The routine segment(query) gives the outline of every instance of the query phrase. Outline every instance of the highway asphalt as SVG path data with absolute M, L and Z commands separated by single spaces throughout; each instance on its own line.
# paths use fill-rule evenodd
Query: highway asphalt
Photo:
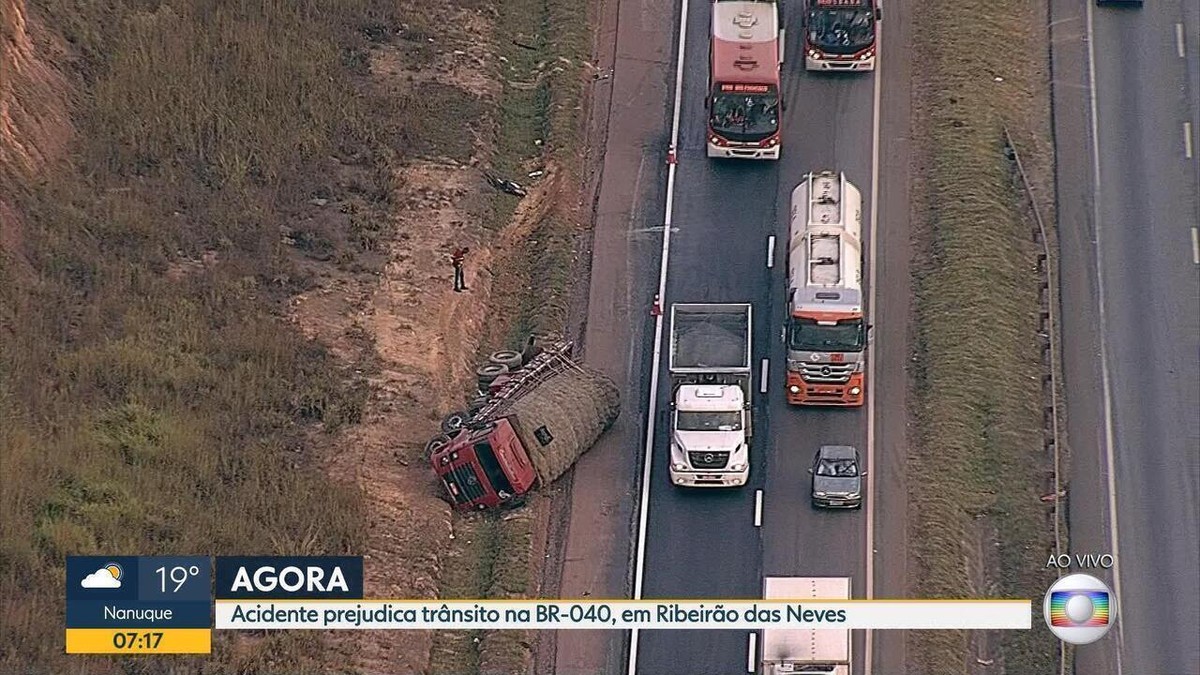
M 1072 553 L 1115 552 L 1118 566 L 1112 571 L 1087 570 L 1118 586 L 1117 625 L 1104 641 L 1076 649 L 1076 674 L 1136 673 L 1195 675 L 1200 672 L 1200 305 L 1200 263 L 1194 231 L 1200 223 L 1200 181 L 1196 137 L 1200 107 L 1200 28 L 1197 5 L 1180 0 L 1146 3 L 1142 8 L 1090 7 L 1083 3 L 1054 0 L 1052 7 L 1055 109 L 1059 188 L 1065 386 L 1071 455 L 1070 506 Z M 1190 146 L 1184 139 L 1190 122 Z
M 810 170 L 839 169 L 863 191 L 865 214 L 870 212 L 874 75 L 813 75 L 803 70 L 798 11 L 786 15 L 788 63 L 784 65 L 783 87 L 786 103 L 782 159 L 778 162 L 716 161 L 705 158 L 705 97 L 710 11 L 709 3 L 692 1 L 688 11 L 677 174 L 665 306 L 675 302 L 751 302 L 754 308 L 755 419 L 750 485 L 734 490 L 683 490 L 670 485 L 667 467 L 667 426 L 664 412 L 655 421 L 646 542 L 643 598 L 758 598 L 763 575 L 852 576 L 855 597 L 865 597 L 866 511 L 825 513 L 813 510 L 808 501 L 807 467 L 820 444 L 853 444 L 865 451 L 867 409 L 795 409 L 786 405 L 782 391 L 785 357 L 780 335 L 784 316 L 786 217 L 791 190 Z M 907 176 L 907 85 L 899 81 L 884 91 L 894 101 L 882 125 L 896 135 L 881 141 L 883 154 L 901 188 L 892 187 L 884 197 L 896 224 L 882 239 L 880 268 L 891 274 L 882 302 L 893 325 L 877 328 L 875 350 L 896 361 L 878 365 L 879 379 L 890 411 L 878 434 L 892 454 L 881 463 L 878 491 L 894 510 L 877 514 L 876 528 L 891 561 L 904 558 L 903 533 L 904 369 L 908 293 Z M 739 631 L 644 631 L 640 634 L 637 673 L 745 673 L 748 656 L 748 633 Z M 888 675 L 903 673 L 903 640 L 893 636 L 879 644 Z M 902 597 L 903 565 L 888 564 L 887 584 L 875 589 L 876 597 Z M 669 394 L 665 332 L 657 409 L 667 410 Z M 768 392 L 759 394 L 758 367 L 761 359 L 769 359 Z M 762 527 L 754 527 L 755 493 L 763 490 Z M 862 673 L 863 635 L 856 635 L 855 673 Z M 777 236 L 773 268 L 767 266 L 768 236 Z M 882 68 L 903 50 L 887 48 L 886 27 Z M 897 72 L 907 78 L 907 66 Z

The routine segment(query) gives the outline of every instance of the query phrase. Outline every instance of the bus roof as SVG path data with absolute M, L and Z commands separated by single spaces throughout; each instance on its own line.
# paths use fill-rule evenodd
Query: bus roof
M 769 0 L 715 0 L 712 11 L 712 84 L 779 84 L 779 22 L 776 2 Z

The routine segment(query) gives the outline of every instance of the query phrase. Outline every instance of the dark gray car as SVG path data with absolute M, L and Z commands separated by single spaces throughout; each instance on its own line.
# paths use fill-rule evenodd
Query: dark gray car
M 812 476 L 812 501 L 814 506 L 828 508 L 859 508 L 862 504 L 863 477 L 866 473 L 862 468 L 858 451 L 853 446 L 837 446 L 829 445 L 820 448 L 809 471 Z

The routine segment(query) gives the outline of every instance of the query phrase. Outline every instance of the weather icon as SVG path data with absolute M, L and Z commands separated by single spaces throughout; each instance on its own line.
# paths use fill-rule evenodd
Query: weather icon
M 107 588 L 121 588 L 121 580 L 124 575 L 122 567 L 117 562 L 108 562 L 99 569 L 85 577 L 81 582 L 81 586 L 86 589 Z

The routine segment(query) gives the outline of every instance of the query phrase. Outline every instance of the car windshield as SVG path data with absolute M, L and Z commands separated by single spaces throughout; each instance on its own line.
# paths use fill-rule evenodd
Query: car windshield
M 865 345 L 865 332 L 862 319 L 852 319 L 839 322 L 835 325 L 821 325 L 813 319 L 793 318 L 790 324 L 788 349 L 797 351 L 861 352 Z
M 808 26 L 808 39 L 811 44 L 822 50 L 837 54 L 853 53 L 871 45 L 874 38 L 874 29 L 873 12 L 868 8 L 840 9 L 818 9 L 810 12 Z
M 827 477 L 834 477 L 851 478 L 859 476 L 856 462 L 852 459 L 835 459 L 823 458 L 819 460 L 815 475 Z
M 680 431 L 739 431 L 742 427 L 741 412 L 684 412 L 676 413 L 676 429 Z
M 762 94 L 734 93 L 715 93 L 712 99 L 710 122 L 713 131 L 730 141 L 741 142 L 755 142 L 765 140 L 777 132 L 779 128 L 778 109 L 778 96 L 772 91 Z

